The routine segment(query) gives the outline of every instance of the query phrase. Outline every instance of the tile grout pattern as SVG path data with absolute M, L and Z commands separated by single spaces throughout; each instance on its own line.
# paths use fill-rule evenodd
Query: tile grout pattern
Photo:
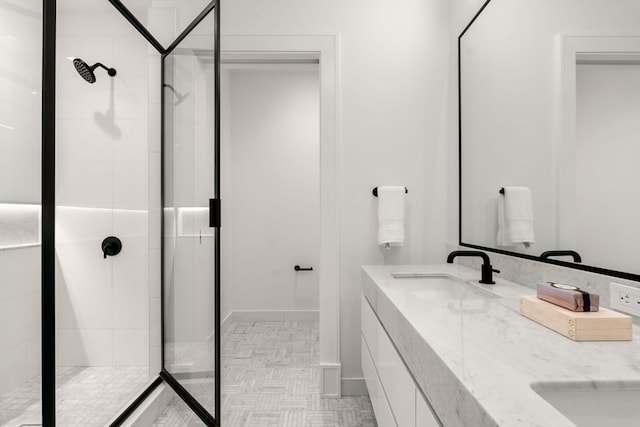
M 56 424 L 65 427 L 102 427 L 114 417 L 135 397 L 143 390 L 149 380 L 148 367 L 58 367 L 56 371 Z M 38 376 L 12 391 L 4 394 L 0 399 L 0 427 L 15 427 L 24 424 L 41 424 L 42 407 L 41 402 L 41 376 Z
M 365 396 L 352 396 L 340 398 L 320 398 L 319 379 L 319 322 L 234 322 L 222 335 L 222 427 L 377 427 L 369 398 Z M 178 398 L 174 397 L 173 401 L 153 426 L 159 427 L 204 426 Z M 199 384 L 206 394 L 200 396 L 207 408 L 211 407 L 213 384 L 210 380 Z

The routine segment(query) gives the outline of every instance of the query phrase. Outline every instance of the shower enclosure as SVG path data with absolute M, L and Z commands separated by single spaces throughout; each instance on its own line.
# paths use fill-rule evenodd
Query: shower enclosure
M 173 395 L 205 425 L 219 425 L 219 246 L 219 122 L 218 117 L 219 7 L 211 0 L 0 0 L 0 427 L 31 425 L 82 427 L 126 424 L 151 425 L 155 416 L 147 410 Z M 141 404 L 154 399 L 155 405 Z

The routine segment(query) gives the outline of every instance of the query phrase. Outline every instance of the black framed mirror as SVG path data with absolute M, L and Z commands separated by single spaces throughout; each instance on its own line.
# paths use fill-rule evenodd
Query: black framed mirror
M 632 163 L 640 153 L 640 114 L 637 107 L 640 100 L 640 42 L 640 0 L 487 0 L 458 38 L 459 58 L 459 245 L 639 281 L 640 275 L 640 174 Z M 503 235 L 513 223 L 522 230 L 523 219 L 530 230 L 525 239 L 505 240 Z M 526 190 L 525 203 L 500 191 L 506 188 L 508 192 Z M 580 254 L 581 262 L 571 255 L 568 250 Z

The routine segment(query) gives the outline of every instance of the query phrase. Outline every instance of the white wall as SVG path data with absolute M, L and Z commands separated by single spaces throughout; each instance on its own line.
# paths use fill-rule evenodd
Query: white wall
M 40 319 L 40 273 L 39 216 L 41 169 L 40 155 L 41 139 L 41 70 L 39 66 L 41 60 L 42 2 L 36 0 L 0 4 L 0 102 L 0 396 L 40 373 L 41 336 Z
M 146 366 L 149 362 L 148 212 L 149 116 L 149 51 L 147 43 L 108 2 L 69 1 L 58 1 L 57 74 L 56 229 L 57 270 L 56 275 L 56 360 L 60 366 Z M 103 69 L 96 69 L 96 84 L 87 84 L 76 72 L 69 58 L 79 57 L 90 63 L 99 62 L 117 69 L 117 76 L 110 78 Z M 101 248 L 101 241 L 110 234 L 119 237 L 123 244 L 122 253 L 104 260 Z
M 576 173 L 581 178 L 576 180 L 576 230 L 574 247 L 578 248 L 583 260 L 596 260 L 598 265 L 615 270 L 637 272 L 638 255 L 640 251 L 640 227 L 637 222 L 640 217 L 640 182 L 636 160 L 640 157 L 640 118 L 637 111 L 640 100 L 640 65 L 586 65 L 577 67 L 576 91 Z M 603 242 L 624 242 L 624 244 L 603 244 Z
M 226 155 L 222 160 L 223 174 L 229 177 L 223 197 L 228 208 L 225 212 L 223 232 L 224 251 L 229 251 L 232 258 L 221 270 L 230 270 L 227 280 L 223 281 L 223 300 L 228 311 L 223 312 L 223 320 L 230 311 L 318 311 L 318 267 L 320 240 L 319 231 L 319 86 L 317 65 L 306 69 L 294 65 L 229 70 L 222 102 L 229 109 L 222 124 L 229 132 L 222 141 Z M 315 266 L 314 272 L 295 272 L 293 268 L 296 264 L 303 266 Z
M 445 256 L 445 224 L 447 220 L 447 124 L 449 64 L 448 2 L 441 0 L 402 0 L 391 4 L 381 1 L 320 1 L 280 0 L 267 3 L 253 0 L 239 0 L 225 4 L 222 17 L 222 35 L 334 34 L 338 36 L 338 131 L 339 171 L 341 324 L 340 333 L 343 391 L 349 392 L 347 384 L 351 378 L 361 378 L 359 340 L 360 326 L 359 322 L 360 266 L 364 264 L 442 262 Z M 407 201 L 407 241 L 404 247 L 387 252 L 377 247 L 376 199 L 371 195 L 372 188 L 379 185 L 406 185 L 409 190 Z

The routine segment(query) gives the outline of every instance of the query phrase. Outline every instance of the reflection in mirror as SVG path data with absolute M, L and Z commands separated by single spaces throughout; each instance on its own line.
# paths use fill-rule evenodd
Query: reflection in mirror
M 460 243 L 521 256 L 562 261 L 577 268 L 612 270 L 615 275 L 639 275 L 640 237 L 640 175 L 633 163 L 640 153 L 640 53 L 640 0 L 491 0 L 460 37 Z M 500 188 L 525 187 L 531 192 L 532 227 L 536 238 L 529 244 L 500 240 L 500 205 L 508 203 Z M 566 256 L 540 257 L 545 251 L 577 251 L 585 267 Z M 522 213 L 504 219 L 508 231 L 508 220 L 522 220 Z M 509 216 L 508 205 L 503 214 Z

